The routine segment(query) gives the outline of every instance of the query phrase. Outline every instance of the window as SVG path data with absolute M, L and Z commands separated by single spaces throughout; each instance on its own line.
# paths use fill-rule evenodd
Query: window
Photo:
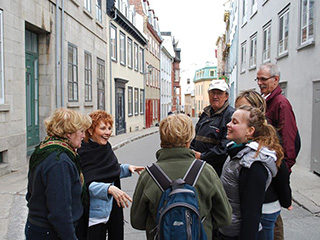
M 174 80 L 175 82 L 179 82 L 179 73 L 180 71 L 176 69 L 175 71 Z
M 241 72 L 244 72 L 245 71 L 246 59 L 246 42 L 245 42 L 241 44 Z
M 125 63 L 126 60 L 125 51 L 126 50 L 125 45 L 125 34 L 121 32 L 120 33 L 120 63 L 123 65 L 125 65 L 126 61 Z
M 3 62 L 4 56 L 3 51 L 4 53 L 3 44 L 3 17 L 1 9 L 0 12 L 0 104 L 4 104 L 5 101 L 4 96 L 4 66 Z
M 138 46 L 135 42 L 134 44 L 134 68 L 137 72 L 138 70 Z
M 98 58 L 97 59 L 97 78 L 98 102 L 98 109 L 106 110 L 105 109 L 105 62 L 102 60 Z
M 132 53 L 132 40 L 129 38 L 127 38 L 127 49 L 128 63 L 127 63 L 129 68 L 132 68 L 132 60 L 133 62 Z
M 133 116 L 133 91 L 132 87 L 128 87 L 128 116 Z
M 86 8 L 90 13 L 91 11 L 91 0 L 84 0 L 84 8 Z
M 101 24 L 102 22 L 102 7 L 101 0 L 96 0 L 96 16 L 97 22 L 98 20 Z
M 245 24 L 247 21 L 247 8 L 248 0 L 242 0 L 242 24 Z
M 134 91 L 134 99 L 135 111 L 135 115 L 138 115 L 139 113 L 139 92 L 138 88 L 135 88 Z
M 257 0 L 251 0 L 252 2 L 251 11 L 251 15 L 253 15 L 256 11 L 257 13 Z
M 111 25 L 110 32 L 110 39 L 111 55 L 111 59 L 115 61 L 117 61 L 117 38 L 116 34 L 117 30 L 115 26 Z
M 140 89 L 140 113 L 141 115 L 144 114 L 144 89 Z
M 263 30 L 263 46 L 262 61 L 265 62 L 270 61 L 270 57 L 271 43 L 271 25 L 270 23 L 264 27 Z
M 156 115 L 155 110 L 156 112 L 155 108 L 156 110 L 155 105 L 155 100 L 152 100 L 153 104 L 153 119 L 155 119 L 155 113 Z
M 300 22 L 301 28 L 301 33 L 300 43 L 302 44 L 304 43 L 313 41 L 314 35 L 314 0 L 301 0 L 301 24 Z
M 279 56 L 288 52 L 288 42 L 289 24 L 289 9 L 287 9 L 280 15 L 279 16 L 279 51 L 278 49 Z
M 78 101 L 78 64 L 77 47 L 70 43 L 68 43 L 68 100 L 71 101 Z
M 91 102 L 92 100 L 92 58 L 90 53 L 86 52 L 85 53 L 85 77 L 84 75 L 85 81 L 85 101 L 88 102 L 88 101 Z
M 254 34 L 254 35 L 250 37 L 250 52 L 249 67 L 252 68 L 256 67 L 256 62 L 257 46 L 257 33 Z
M 139 61 L 140 59 L 139 64 L 140 72 L 143 73 L 144 73 L 144 51 L 140 46 L 139 51 Z

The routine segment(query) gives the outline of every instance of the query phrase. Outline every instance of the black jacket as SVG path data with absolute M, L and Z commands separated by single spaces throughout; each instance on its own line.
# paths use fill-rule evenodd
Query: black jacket
M 226 139 L 227 131 L 227 123 L 231 122 L 231 117 L 234 111 L 234 108 L 230 106 L 228 101 L 215 113 L 211 106 L 205 107 L 203 112 L 199 120 L 196 125 L 196 130 L 195 128 L 196 135 L 191 144 L 190 148 L 195 150 L 201 153 L 201 159 L 207 161 L 216 171 L 219 176 L 221 175 L 222 168 L 227 156 L 226 151 L 226 144 L 230 141 Z
M 266 192 L 265 197 L 264 203 L 268 203 L 273 202 L 277 200 L 279 200 L 281 206 L 285 208 L 287 208 L 291 206 L 292 200 L 292 194 L 290 186 L 289 175 L 289 171 L 286 164 L 284 160 L 282 160 L 282 163 L 278 171 L 277 175 L 273 178 L 271 183 Z

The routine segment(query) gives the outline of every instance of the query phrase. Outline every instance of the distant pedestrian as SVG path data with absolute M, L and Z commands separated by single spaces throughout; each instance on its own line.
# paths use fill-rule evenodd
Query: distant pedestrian
M 267 106 L 266 115 L 268 122 L 274 126 L 278 133 L 279 138 L 285 154 L 284 159 L 290 172 L 293 165 L 295 164 L 297 156 L 300 150 L 301 144 L 300 136 L 298 130 L 294 113 L 291 105 L 287 98 L 282 93 L 281 87 L 279 86 L 280 76 L 280 71 L 277 65 L 270 63 L 260 65 L 257 74 L 256 80 L 262 94 L 266 101 Z M 284 235 L 283 224 L 281 216 L 280 214 L 276 222 L 274 240 L 284 240 Z
M 278 171 L 276 176 L 274 177 L 265 194 L 264 202 L 262 208 L 262 214 L 261 223 L 263 227 L 265 235 L 265 240 L 273 240 L 274 236 L 274 228 L 276 220 L 280 213 L 282 207 L 292 210 L 292 195 L 290 186 L 289 173 L 287 166 L 285 161 L 281 161 L 281 165 L 278 167 Z M 242 105 L 247 105 L 258 108 L 265 114 L 266 106 L 264 98 L 257 92 L 253 90 L 248 90 L 240 93 L 237 97 L 235 103 L 235 107 L 238 108 Z
M 194 160 L 195 156 L 194 152 L 189 147 L 190 143 L 194 135 L 194 127 L 191 119 L 184 114 L 178 114 L 176 115 L 171 115 L 161 121 L 159 130 L 161 142 L 161 148 L 156 154 L 158 166 L 173 180 L 183 177 Z M 207 235 L 207 239 L 212 239 L 213 230 L 231 223 L 231 208 L 221 183 L 216 173 L 210 165 L 205 164 L 194 187 L 198 197 L 198 203 L 200 211 L 200 218 L 203 219 L 203 226 Z M 146 170 L 140 176 L 134 193 L 130 216 L 133 228 L 146 231 L 147 239 L 153 240 L 156 233 L 155 229 L 158 206 L 162 192 L 156 183 Z
M 135 171 L 139 173 L 145 167 L 139 167 L 127 164 L 119 164 L 118 160 L 113 151 L 111 145 L 108 141 L 112 133 L 113 119 L 109 114 L 102 110 L 97 110 L 90 114 L 92 121 L 91 126 L 87 129 L 84 141 L 81 148 L 78 152 L 81 158 L 81 168 L 83 172 L 86 183 L 87 191 L 90 197 L 89 202 L 85 209 L 85 213 L 78 228 L 78 233 L 79 239 L 94 240 L 105 240 L 108 232 L 108 240 L 120 240 L 124 238 L 124 225 L 123 208 L 128 207 L 128 202 L 133 201 L 128 194 L 121 190 L 120 179 L 131 176 Z M 84 231 L 88 228 L 88 232 Z
M 271 181 L 277 172 L 277 165 L 280 164 L 283 157 L 283 151 L 278 139 L 274 128 L 265 120 L 265 116 L 258 108 L 254 108 L 250 106 L 242 105 L 236 110 L 232 116 L 232 120 L 227 125 L 228 129 L 227 138 L 234 142 L 228 146 L 228 158 L 224 164 L 221 176 L 221 180 L 225 189 L 232 208 L 232 224 L 219 229 L 222 240 L 264 240 L 264 233 L 260 222 L 262 205 L 263 204 L 265 192 Z
M 84 136 L 84 131 L 91 125 L 91 119 L 75 111 L 63 108 L 59 108 L 48 118 L 45 121 L 47 136 L 36 148 L 31 156 L 29 165 L 28 184 L 26 199 L 28 203 L 28 216 L 25 230 L 26 240 L 56 240 L 60 239 L 65 240 L 77 239 L 75 232 L 75 226 L 81 216 L 83 211 L 81 199 L 81 195 L 85 197 L 85 191 L 82 173 L 80 169 L 80 159 L 77 150 L 81 146 L 81 142 Z
M 208 163 L 213 167 L 219 176 L 220 176 L 222 168 L 227 156 L 226 151 L 226 144 L 230 141 L 226 139 L 227 131 L 226 123 L 230 122 L 234 109 L 234 108 L 229 105 L 229 88 L 227 83 L 223 80 L 212 80 L 209 86 L 208 91 L 210 105 L 205 107 L 195 127 L 196 136 L 191 143 L 191 147 L 194 151 L 197 159 L 205 160 Z

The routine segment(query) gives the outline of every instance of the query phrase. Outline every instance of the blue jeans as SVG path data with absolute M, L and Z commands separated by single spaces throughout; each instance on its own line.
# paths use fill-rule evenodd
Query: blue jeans
M 268 240 L 273 240 L 274 238 L 274 228 L 276 220 L 280 213 L 280 211 L 277 211 L 277 212 L 270 214 L 262 214 L 261 221 L 261 223 L 263 227 L 265 235 L 265 239 Z
M 61 239 L 56 232 L 56 231 L 50 228 L 45 228 L 34 225 L 27 221 L 25 228 L 25 232 L 26 240 L 59 240 Z

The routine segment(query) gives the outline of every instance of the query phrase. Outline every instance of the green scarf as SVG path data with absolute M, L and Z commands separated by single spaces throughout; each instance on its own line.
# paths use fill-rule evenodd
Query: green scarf
M 80 165 L 80 157 L 77 153 L 75 149 L 71 145 L 69 139 L 51 136 L 47 136 L 35 149 L 31 156 L 29 164 L 29 170 L 30 172 L 34 170 L 36 166 L 37 166 L 48 157 L 51 153 L 56 152 L 56 160 L 58 161 L 61 154 L 63 153 L 67 154 L 69 158 L 73 161 L 78 171 L 81 184 L 82 188 L 82 202 L 85 204 L 87 201 L 87 197 L 85 184 L 83 174 Z

